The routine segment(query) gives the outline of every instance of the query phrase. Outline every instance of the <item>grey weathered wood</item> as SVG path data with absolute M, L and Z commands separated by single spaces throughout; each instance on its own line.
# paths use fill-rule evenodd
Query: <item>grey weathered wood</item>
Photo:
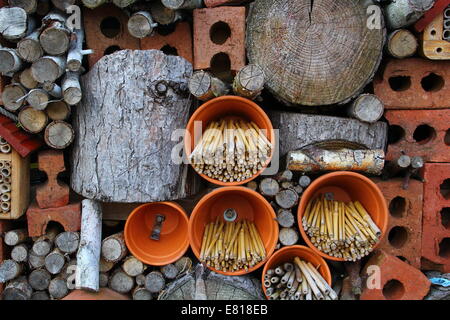
M 55 242 L 56 247 L 65 253 L 73 253 L 77 251 L 79 243 L 80 237 L 78 232 L 73 232 L 67 231 L 61 233 L 56 237 Z
M 48 102 L 50 99 L 49 95 L 46 90 L 44 90 L 40 88 L 36 88 L 29 91 L 26 100 L 29 105 L 30 106 L 37 110 L 44 110 L 47 106 Z
M 4 283 L 13 279 L 17 278 L 23 271 L 23 265 L 13 260 L 9 259 L 7 259 L 0 263 L 0 283 Z
M 23 68 L 23 64 L 20 58 L 20 57 L 15 49 L 5 48 L 1 48 L 0 51 L 0 72 L 5 75 L 8 74 L 16 72 L 22 69 Z
M 72 127 L 68 122 L 62 121 L 57 120 L 50 123 L 46 127 L 44 135 L 44 139 L 47 145 L 55 149 L 64 149 L 68 147 L 73 141 L 75 137 L 75 133 Z
M 233 82 L 233 90 L 235 94 L 249 99 L 254 99 L 260 94 L 264 87 L 265 81 L 264 72 L 260 66 L 251 64 L 242 68 L 236 75 Z
M 66 259 L 62 252 L 59 249 L 55 248 L 54 250 L 45 257 L 45 266 L 48 271 L 53 275 L 58 274 L 61 272 L 66 262 Z
M 186 165 L 173 163 L 170 159 L 174 148 L 178 142 L 171 141 L 171 137 L 175 130 L 185 128 L 191 107 L 187 87 L 187 83 L 192 71 L 192 64 L 179 57 L 166 55 L 158 50 L 135 51 L 123 50 L 107 56 L 98 61 L 88 74 L 82 77 L 83 98 L 74 112 L 73 123 L 76 133 L 72 155 L 72 162 L 79 170 L 72 170 L 71 183 L 74 191 L 86 197 L 107 202 L 144 202 L 181 199 L 198 192 L 198 183 L 188 180 L 192 173 Z M 168 90 L 156 90 L 154 86 Z
M 36 290 L 44 290 L 48 289 L 51 279 L 51 275 L 46 269 L 40 268 L 41 269 L 36 269 L 31 272 L 28 276 L 28 282 L 33 289 Z
M 189 81 L 189 89 L 191 93 L 195 97 L 200 100 L 205 101 L 221 96 L 228 94 L 230 90 L 229 85 L 205 71 L 201 70 L 193 73 Z
M 309 186 L 311 182 L 311 178 L 310 177 L 306 175 L 302 175 L 301 177 L 300 175 L 299 181 L 300 182 L 298 182 L 301 187 L 305 188 Z
M 178 274 L 178 268 L 173 264 L 167 264 L 169 265 L 162 266 L 160 269 L 161 273 L 163 274 L 165 278 L 171 280 L 176 278 Z
M 76 286 L 77 289 L 82 289 L 99 292 L 99 281 L 100 263 L 101 247 L 102 225 L 101 221 L 102 217 L 102 212 L 100 204 L 96 201 L 88 199 L 82 200 L 82 215 L 80 241 L 79 248 L 77 254 L 77 261 Z
M 125 273 L 130 276 L 133 277 L 143 273 L 146 268 L 146 266 L 141 261 L 137 259 L 133 256 L 128 256 L 124 261 L 122 265 L 122 268 Z
M 279 191 L 279 185 L 277 181 L 275 179 L 271 178 L 266 178 L 261 181 L 259 185 L 259 189 L 262 195 L 266 197 L 275 197 L 275 196 Z
M 65 297 L 69 292 L 66 279 L 65 279 L 61 277 L 57 277 L 53 279 L 52 279 L 49 285 L 49 286 L 48 290 L 51 297 L 55 299 L 61 299 Z
M 32 14 L 36 12 L 37 8 L 37 4 L 38 0 L 8 0 L 9 5 L 12 7 L 19 7 L 23 9 L 24 9 L 27 14 Z
M 107 261 L 114 262 L 118 262 L 126 256 L 128 252 L 125 242 L 124 235 L 123 231 L 116 234 L 110 236 L 106 238 L 102 241 L 101 248 L 101 252 L 102 258 Z
M 93 53 L 93 51 L 88 49 L 84 50 L 83 51 L 84 31 L 83 25 L 81 29 L 75 29 L 72 35 L 69 50 L 67 57 L 67 68 L 69 71 L 76 72 L 80 71 L 82 66 L 82 62 L 83 56 L 89 54 Z
M 53 120 L 58 120 L 63 121 L 67 119 L 70 116 L 71 112 L 71 108 L 66 102 L 62 101 L 57 101 L 53 102 L 50 102 L 47 107 L 45 111 L 50 119 Z
M 6 39 L 14 41 L 19 39 L 25 36 L 27 32 L 28 28 L 28 19 L 27 14 L 25 10 L 19 7 L 4 7 L 0 9 L 0 32 L 2 36 Z
M 166 7 L 173 10 L 184 9 L 190 9 L 190 10 L 203 7 L 203 1 L 201 0 L 161 0 L 162 4 Z
M 48 255 L 53 248 L 54 241 L 56 237 L 59 233 L 59 229 L 56 227 L 54 228 L 48 229 L 46 233 L 35 240 L 32 247 L 32 252 L 36 255 L 40 256 L 44 256 Z
M 384 105 L 382 101 L 376 96 L 372 94 L 362 94 L 351 104 L 348 110 L 348 114 L 352 117 L 361 121 L 369 123 L 374 123 L 378 121 L 383 115 L 384 111 Z
M 30 299 L 33 300 L 50 300 L 50 298 L 49 294 L 45 291 L 37 291 L 33 292 Z
M 299 198 L 299 196 L 294 190 L 290 189 L 280 190 L 276 195 L 275 198 L 276 203 L 282 208 L 285 209 L 290 209 L 294 207 L 298 202 Z
M 271 113 L 271 119 L 275 129 L 279 129 L 280 155 L 282 157 L 286 155 L 289 151 L 297 150 L 309 145 L 315 144 L 325 146 L 330 148 L 345 147 L 352 147 L 356 149 L 366 148 L 371 149 L 385 149 L 387 141 L 387 124 L 383 122 L 377 122 L 373 124 L 367 124 L 357 120 L 337 117 L 324 116 L 285 112 L 280 112 L 276 111 Z
M 50 82 L 52 83 L 60 77 L 62 76 L 65 71 L 66 65 L 66 58 L 59 56 L 44 56 L 33 62 L 32 67 L 32 74 L 36 81 L 41 83 Z
M 30 268 L 34 269 L 43 267 L 45 264 L 45 256 L 41 256 L 37 255 L 31 250 L 28 255 L 28 263 L 30 267 Z
M 413 56 L 416 52 L 418 48 L 418 41 L 416 37 L 412 32 L 407 29 L 399 29 L 392 32 L 388 35 L 388 39 L 386 47 L 388 53 L 395 58 L 401 59 Z
M 132 293 L 133 300 L 152 300 L 153 298 L 152 293 L 148 291 L 145 287 L 140 286 L 136 286 Z
M 44 52 L 39 41 L 40 30 L 36 30 L 25 37 L 18 42 L 17 47 L 17 53 L 20 58 L 28 62 L 33 62 L 37 60 L 43 56 Z
M 70 105 L 76 105 L 82 98 L 82 92 L 79 80 L 79 72 L 72 72 L 70 71 L 65 74 L 63 81 L 62 79 L 62 88 L 64 101 Z
M 140 11 L 133 14 L 129 19 L 127 25 L 128 30 L 130 34 L 134 37 L 138 38 L 142 38 L 153 35 L 154 29 L 157 25 L 153 20 L 150 13 L 146 11 Z
M 22 262 L 26 262 L 28 259 L 28 255 L 29 249 L 27 245 L 25 244 L 18 244 L 20 245 L 16 245 L 11 251 L 11 258 L 15 261 L 20 263 Z
M 153 271 L 146 275 L 145 287 L 149 292 L 154 293 L 158 293 L 164 289 L 165 285 L 165 281 L 164 277 L 162 273 L 157 271 Z
M 99 287 L 101 288 L 106 287 L 108 286 L 109 278 L 109 274 L 107 273 L 101 272 L 99 275 Z
M 293 178 L 293 174 L 292 171 L 288 170 L 284 170 L 280 172 L 275 176 L 275 179 L 279 182 L 291 182 Z
M 44 129 L 48 122 L 48 118 L 45 112 L 41 110 L 38 110 L 32 107 L 24 107 L 19 113 L 18 117 L 20 123 L 24 130 L 33 133 L 39 133 Z
M 294 215 L 293 215 L 291 210 L 281 209 L 277 211 L 277 221 L 280 226 L 283 227 L 289 228 L 293 226 L 295 222 Z
M 29 238 L 27 229 L 15 229 L 9 231 L 5 233 L 4 237 L 4 241 L 6 245 L 11 246 L 15 246 L 24 242 L 28 240 Z
M 5 300 L 29 300 L 31 297 L 33 290 L 26 280 L 26 277 L 23 276 L 15 280 L 8 283 L 5 288 L 2 294 L 2 299 Z
M 431 9 L 435 2 L 435 0 L 396 0 L 387 5 L 384 10 L 385 14 L 386 21 L 388 28 L 393 30 L 405 27 L 410 25 L 417 21 L 427 10 Z
M 297 231 L 293 228 L 281 228 L 279 232 L 279 240 L 281 244 L 285 246 L 289 246 L 293 245 L 297 243 L 299 239 L 299 235 Z
M 113 290 L 118 292 L 121 293 L 126 293 L 130 292 L 133 288 L 135 283 L 134 282 L 134 278 L 126 274 L 126 273 L 119 269 L 118 269 L 114 271 L 110 277 L 108 286 Z
M 15 83 L 11 83 L 13 84 L 6 85 L 3 89 L 2 94 L 2 98 L 3 104 L 6 109 L 10 111 L 16 111 L 23 105 L 25 100 L 26 90 L 22 85 Z

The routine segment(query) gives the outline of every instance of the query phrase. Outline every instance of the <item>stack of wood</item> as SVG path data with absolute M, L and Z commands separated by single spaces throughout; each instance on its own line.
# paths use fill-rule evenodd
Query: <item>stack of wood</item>
M 82 60 L 83 55 L 91 52 L 83 49 L 84 29 L 72 29 L 73 19 L 67 15 L 64 10 L 70 5 L 68 1 L 51 1 L 59 5 L 52 9 L 48 3 L 45 7 L 42 1 L 33 0 L 27 1 L 9 1 L 10 7 L 4 7 L 0 9 L 0 32 L 3 38 L 10 42 L 9 48 L 0 48 L 0 71 L 2 75 L 10 77 L 12 82 L 4 88 L 2 95 L 3 105 L 9 111 L 18 115 L 18 120 L 23 129 L 34 134 L 43 133 L 46 143 L 51 147 L 57 149 L 64 149 L 72 143 L 74 136 L 74 131 L 67 121 L 70 115 L 71 106 L 75 105 L 83 98 L 79 80 L 80 75 L 83 71 Z
M 254 180 L 246 184 L 247 187 L 262 194 L 271 204 L 277 215 L 277 221 L 280 226 L 279 239 L 279 246 L 288 246 L 296 244 L 299 239 L 299 233 L 296 221 L 295 214 L 299 201 L 304 190 L 308 187 L 311 182 L 310 176 L 302 175 L 295 179 L 292 171 L 288 170 L 284 170 L 272 177 L 263 178 L 258 181 Z

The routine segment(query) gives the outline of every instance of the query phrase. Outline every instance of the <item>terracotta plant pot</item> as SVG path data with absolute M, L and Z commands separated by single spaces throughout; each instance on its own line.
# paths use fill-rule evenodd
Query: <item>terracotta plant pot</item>
M 61 300 L 129 300 L 131 299 L 124 295 L 114 291 L 108 288 L 101 288 L 99 292 L 97 293 L 93 292 L 89 292 L 82 290 L 75 290 Z
M 160 266 L 169 264 L 177 260 L 182 257 L 189 247 L 188 230 L 188 218 L 184 210 L 178 204 L 171 202 L 155 202 L 142 205 L 133 210 L 129 216 L 125 224 L 124 233 L 126 244 L 131 253 L 138 259 L 147 264 L 155 266 Z M 165 219 L 162 224 L 159 240 L 154 240 L 150 238 L 158 213 L 164 215 Z
M 315 180 L 306 190 L 303 194 L 299 205 L 297 215 L 299 228 L 302 236 L 307 245 L 316 253 L 327 259 L 337 261 L 345 261 L 345 259 L 333 257 L 316 249 L 303 228 L 301 221 L 308 202 L 319 194 L 330 192 L 334 194 L 334 199 L 347 202 L 358 200 L 364 207 L 370 215 L 375 224 L 378 226 L 382 234 L 380 240 L 374 247 L 374 250 L 381 241 L 386 232 L 388 220 L 388 209 L 383 195 L 375 183 L 368 178 L 358 173 L 345 171 L 339 171 L 323 175 Z
M 226 117 L 239 118 L 256 123 L 261 130 L 265 130 L 269 141 L 274 145 L 274 135 L 272 123 L 264 111 L 257 104 L 250 100 L 236 96 L 222 96 L 206 102 L 194 112 L 189 121 L 186 128 L 186 134 L 184 138 L 184 149 L 188 159 L 195 145 L 194 124 L 197 120 L 202 122 L 202 132 L 204 131 L 209 122 L 218 120 Z M 203 174 L 199 173 L 201 177 L 214 184 L 224 186 L 231 186 L 242 185 L 254 179 L 261 174 L 270 162 L 273 155 L 273 148 L 272 153 L 262 169 L 250 178 L 239 182 L 223 182 L 209 177 Z
M 288 246 L 276 251 L 270 258 L 265 265 L 263 270 L 261 283 L 264 283 L 264 276 L 269 269 L 273 269 L 284 263 L 289 262 L 293 263 L 295 257 L 298 257 L 302 260 L 309 262 L 315 267 L 320 266 L 318 271 L 331 287 L 332 283 L 331 272 L 325 260 L 311 249 L 305 246 L 297 245 L 293 246 Z M 266 288 L 262 286 L 267 299 Z
M 224 211 L 231 208 L 237 211 L 237 222 L 244 219 L 254 222 L 257 229 L 264 244 L 266 255 L 266 259 L 246 271 L 242 270 L 235 272 L 226 272 L 210 269 L 214 271 L 226 275 L 242 275 L 253 271 L 261 267 L 268 259 L 272 254 L 276 246 L 278 239 L 278 225 L 275 219 L 276 215 L 270 204 L 258 193 L 245 187 L 225 187 L 216 189 L 203 197 L 196 206 L 193 211 L 189 221 L 189 239 L 193 252 L 199 259 L 203 236 L 206 225 L 211 222 L 215 221 L 217 216 L 223 217 Z

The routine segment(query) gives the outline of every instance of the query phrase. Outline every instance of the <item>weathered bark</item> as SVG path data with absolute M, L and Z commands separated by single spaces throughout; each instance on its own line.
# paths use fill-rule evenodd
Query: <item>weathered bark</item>
M 176 266 L 173 264 L 169 264 L 165 266 L 162 266 L 160 269 L 165 278 L 171 280 L 176 278 L 178 274 L 178 270 Z
M 290 151 L 302 149 L 306 146 L 314 144 L 331 149 L 347 148 L 356 149 L 380 149 L 385 150 L 387 139 L 387 124 L 383 122 L 377 122 L 373 124 L 367 124 L 357 120 L 335 117 L 283 112 L 272 112 L 271 117 L 272 122 L 275 129 L 279 129 L 280 157 L 284 156 Z
M 67 119 L 70 115 L 71 112 L 71 108 L 66 102 L 62 101 L 55 101 L 57 102 L 53 102 L 49 103 L 45 111 L 50 119 L 55 121 L 58 120 L 63 121 Z
M 19 113 L 18 117 L 21 125 L 23 129 L 31 133 L 39 133 L 44 129 L 48 122 L 48 118 L 44 111 L 40 110 L 30 107 L 24 107 Z
M 28 68 L 19 73 L 19 83 L 27 89 L 33 89 L 37 87 L 38 86 L 38 82 L 34 80 L 34 79 L 32 76 L 31 70 L 32 69 Z
M 289 228 L 293 226 L 295 222 L 294 215 L 293 215 L 291 210 L 281 209 L 277 211 L 277 220 L 278 224 L 282 227 Z
M 138 275 L 143 273 L 146 268 L 146 266 L 140 261 L 133 256 L 128 256 L 124 261 L 122 265 L 122 268 L 125 273 L 132 277 L 136 277 Z
M 162 4 L 166 7 L 173 10 L 186 9 L 190 9 L 190 10 L 203 7 L 203 1 L 201 0 L 161 0 Z
M 23 276 L 16 280 L 9 282 L 2 293 L 2 299 L 5 300 L 29 300 L 31 297 L 33 290 L 31 286 L 27 283 L 26 277 Z
M 55 83 L 51 83 L 47 82 L 43 84 L 42 83 L 42 88 L 47 91 L 50 95 L 56 98 L 62 98 L 62 88 L 58 85 Z
M 193 95 L 200 100 L 205 101 L 221 96 L 228 94 L 229 90 L 229 86 L 221 80 L 213 76 L 207 72 L 202 70 L 200 71 L 196 71 L 191 77 L 189 81 L 189 89 L 192 95 Z
M 129 19 L 127 25 L 128 30 L 130 34 L 134 37 L 138 38 L 142 38 L 153 35 L 154 29 L 157 25 L 153 20 L 149 12 L 144 11 L 140 11 L 133 14 Z
M 178 144 L 170 139 L 176 129 L 186 128 L 190 106 L 187 88 L 187 83 L 193 67 L 181 57 L 168 56 L 157 50 L 136 51 L 124 50 L 105 57 L 96 63 L 89 73 L 82 77 L 83 98 L 77 107 L 73 119 L 74 128 L 77 133 L 73 147 L 72 162 L 76 170 L 72 170 L 71 183 L 74 191 L 86 197 L 107 202 L 145 202 L 181 199 L 198 192 L 198 184 L 194 181 L 187 181 L 192 172 L 186 165 L 179 165 L 170 160 L 172 153 L 176 156 L 179 149 L 173 148 Z
M 23 271 L 23 265 L 13 260 L 9 259 L 8 260 L 4 260 L 0 265 L 0 283 L 4 283 L 8 281 L 12 280 L 18 277 Z
M 161 273 L 157 271 L 152 271 L 154 272 L 151 272 L 146 276 L 145 287 L 149 292 L 154 293 L 158 293 L 164 289 L 165 285 L 165 280 L 162 273 Z
M 82 100 L 82 93 L 80 84 L 79 80 L 79 76 L 80 76 L 78 72 L 69 72 L 71 71 L 67 72 L 63 80 L 62 81 L 62 89 L 64 101 L 70 105 L 75 105 Z
M 36 30 L 29 35 L 19 41 L 17 45 L 17 53 L 20 58 L 28 62 L 32 62 L 36 61 L 43 56 L 44 52 L 39 41 L 40 30 Z
M 23 9 L 24 9 L 27 14 L 32 14 L 36 12 L 37 8 L 37 4 L 38 0 L 8 0 L 9 5 L 12 7 L 19 7 Z
M 16 50 L 14 49 L 5 48 L 1 48 L 0 51 L 0 72 L 5 75 L 7 74 L 11 74 L 18 71 L 22 69 L 23 65 L 21 60 Z
M 15 246 L 24 242 L 28 240 L 29 238 L 27 229 L 14 229 L 16 230 L 11 230 L 5 233 L 4 240 L 5 244 L 6 244 L 10 246 Z
M 48 290 L 51 297 L 55 299 L 61 299 L 65 297 L 69 292 L 69 290 L 67 286 L 67 283 L 65 279 L 61 277 L 57 277 L 53 279 L 52 279 L 49 285 L 49 286 Z
M 251 64 L 242 68 L 236 75 L 233 82 L 233 90 L 235 94 L 249 99 L 254 99 L 260 94 L 264 87 L 265 81 L 264 72 L 260 66 Z
M 372 94 L 363 94 L 357 98 L 351 105 L 348 110 L 348 114 L 352 117 L 361 121 L 369 123 L 374 123 L 378 121 L 383 115 L 384 111 L 384 105 L 382 101 L 376 96 Z
M 45 28 L 41 33 L 39 37 L 40 44 L 46 53 L 53 56 L 58 56 L 63 54 L 67 52 L 69 48 L 71 31 L 65 26 L 67 17 L 63 14 L 59 12 L 53 11 L 43 18 L 43 24 Z
M 144 288 L 146 287 L 138 286 L 133 290 L 132 294 L 133 300 L 152 300 L 153 297 L 151 292 Z
M 46 290 L 49 286 L 51 279 L 51 275 L 47 270 L 43 269 L 36 269 L 31 272 L 28 277 L 28 281 L 31 287 L 35 290 Z
M 28 19 L 27 14 L 25 10 L 19 7 L 4 7 L 0 9 L 0 33 L 4 38 L 12 41 L 17 40 L 25 36 L 28 30 Z
M 118 269 L 114 271 L 109 280 L 109 288 L 120 293 L 127 293 L 131 291 L 133 289 L 134 285 L 134 278 L 129 276 L 124 272 L 119 269 Z
M 32 67 L 32 74 L 35 80 L 41 83 L 50 82 L 52 83 L 60 77 L 62 76 L 65 71 L 66 64 L 66 60 L 64 57 L 56 56 L 44 56 L 33 62 Z
M 418 48 L 418 41 L 414 34 L 410 31 L 406 29 L 398 29 L 389 34 L 386 48 L 388 53 L 395 58 L 401 59 L 413 56 L 416 52 Z
M 58 149 L 64 149 L 68 147 L 73 141 L 75 137 L 74 131 L 72 127 L 69 123 L 62 121 L 54 121 L 47 125 L 44 135 L 44 139 L 47 145 L 53 148 Z
M 431 9 L 435 2 L 435 0 L 396 0 L 385 7 L 385 15 L 386 21 L 388 28 L 393 30 L 405 27 L 410 25 L 417 21 L 427 10 Z
M 83 25 L 81 29 L 76 29 L 72 35 L 69 50 L 67 57 L 67 69 L 73 72 L 77 72 L 81 70 L 83 56 L 94 52 L 91 50 L 83 50 L 84 32 Z
M 81 226 L 80 243 L 77 255 L 77 263 L 76 286 L 77 289 L 83 289 L 98 292 L 99 290 L 100 255 L 101 249 L 101 238 L 102 232 L 101 225 L 102 213 L 100 204 L 96 201 L 86 199 L 82 201 L 82 217 Z
M 53 275 L 58 274 L 61 272 L 66 262 L 66 259 L 62 252 L 59 249 L 55 248 L 54 250 L 45 257 L 45 266 L 48 271 Z
M 102 241 L 101 248 L 101 254 L 103 258 L 107 261 L 114 262 L 118 262 L 126 256 L 128 252 L 125 242 L 124 237 L 124 232 L 122 232 L 112 235 L 106 238 Z
M 262 0 L 253 2 L 247 20 L 247 53 L 250 63 L 259 65 L 267 78 L 266 87 L 280 100 L 289 105 L 302 105 L 315 106 L 345 103 L 363 91 L 366 85 L 371 82 L 381 61 L 386 29 L 382 25 L 378 28 L 368 28 L 367 7 L 360 0 L 340 1 L 328 0 L 312 1 L 296 0 L 284 1 Z M 329 12 L 333 12 L 333 19 L 329 19 Z
M 19 84 L 15 83 L 8 85 L 3 88 L 2 97 L 3 104 L 6 109 L 13 112 L 18 110 L 24 103 L 25 100 L 26 90 L 24 87 Z
M 279 186 L 278 182 L 274 179 L 270 178 L 266 178 L 261 181 L 259 185 L 259 189 L 261 193 L 263 196 L 271 198 L 276 196 L 276 195 L 279 191 Z
M 65 253 L 73 253 L 77 251 L 79 243 L 80 237 L 79 233 L 78 232 L 74 232 L 66 231 L 68 232 L 63 232 L 58 235 L 55 240 L 55 244 L 58 249 Z
M 20 245 L 16 245 L 11 251 L 11 258 L 18 263 L 25 262 L 28 260 L 28 255 L 29 249 L 27 245 L 25 244 L 18 244 Z
M 279 232 L 279 240 L 281 244 L 285 246 L 289 246 L 293 245 L 297 243 L 299 239 L 299 235 L 297 231 L 293 228 L 281 228 Z
M 40 111 L 44 110 L 47 106 L 48 102 L 50 99 L 49 95 L 46 90 L 44 90 L 40 88 L 29 90 L 26 100 L 31 107 L 35 109 Z M 45 126 L 47 122 L 47 120 L 44 125 L 45 128 Z M 43 128 L 40 129 L 43 130 Z

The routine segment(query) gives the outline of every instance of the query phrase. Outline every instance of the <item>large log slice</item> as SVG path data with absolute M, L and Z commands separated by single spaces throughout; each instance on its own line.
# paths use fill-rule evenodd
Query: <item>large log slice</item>
M 372 79 L 381 61 L 386 31 L 382 22 L 381 28 L 369 29 L 370 21 L 375 13 L 368 13 L 366 1 L 352 0 L 258 0 L 253 3 L 248 16 L 247 31 L 247 50 L 250 63 L 261 66 L 267 79 L 266 86 L 278 99 L 289 105 L 305 105 L 312 106 L 344 103 L 361 92 Z
M 171 159 L 172 150 L 182 140 L 171 141 L 172 133 L 177 129 L 184 129 L 187 123 L 191 104 L 188 88 L 188 81 L 192 73 L 192 65 L 181 57 L 169 56 L 157 50 L 138 51 L 124 50 L 104 57 L 96 63 L 89 73 L 82 77 L 81 84 L 84 95 L 75 112 L 73 123 L 76 134 L 72 155 L 73 167 L 71 175 L 72 188 L 78 193 L 88 198 L 106 202 L 147 202 L 179 199 L 196 193 L 198 184 L 188 181 L 193 175 L 187 165 L 173 163 Z

